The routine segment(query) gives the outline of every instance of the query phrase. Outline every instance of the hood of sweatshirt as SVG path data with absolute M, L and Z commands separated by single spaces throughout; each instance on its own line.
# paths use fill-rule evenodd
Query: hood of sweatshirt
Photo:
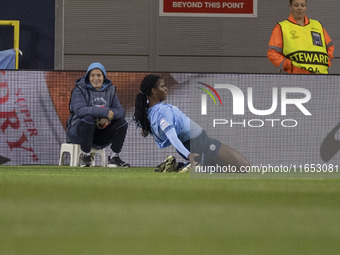
M 112 84 L 111 80 L 108 79 L 107 76 L 105 67 L 100 63 L 99 62 L 95 62 L 95 63 L 90 64 L 85 75 L 79 80 L 77 81 L 83 83 L 86 87 L 92 90 L 94 90 L 94 89 L 90 83 L 89 78 L 90 71 L 94 69 L 100 69 L 104 76 L 103 87 L 98 91 L 102 91 L 104 90 Z

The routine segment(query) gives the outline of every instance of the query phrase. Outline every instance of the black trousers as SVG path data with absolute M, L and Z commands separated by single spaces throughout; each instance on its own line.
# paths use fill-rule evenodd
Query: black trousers
M 101 149 L 106 147 L 111 144 L 112 151 L 116 153 L 120 153 L 122 149 L 125 139 L 127 133 L 128 125 L 127 121 L 122 118 L 111 121 L 110 125 L 103 129 L 96 128 L 95 123 L 95 118 L 88 115 L 83 117 L 81 121 L 75 126 L 70 128 L 68 137 L 70 142 L 80 144 L 81 150 L 86 153 L 90 152 L 92 148 L 97 148 Z

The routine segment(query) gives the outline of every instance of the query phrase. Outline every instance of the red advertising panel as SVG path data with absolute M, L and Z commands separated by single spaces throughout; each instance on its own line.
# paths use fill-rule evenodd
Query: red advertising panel
M 179 1 L 175 0 L 160 0 L 160 16 L 195 16 L 218 17 L 257 17 L 257 0 L 183 0 Z

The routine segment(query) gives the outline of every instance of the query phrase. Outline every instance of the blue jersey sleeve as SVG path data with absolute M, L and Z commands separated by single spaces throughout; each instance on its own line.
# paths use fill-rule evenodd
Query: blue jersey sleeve
M 158 117 L 158 121 L 157 119 L 158 125 L 163 132 L 165 133 L 170 129 L 174 127 L 173 119 L 174 119 L 173 113 L 169 108 L 165 107 L 162 112 Z
M 188 157 L 190 153 L 183 144 L 178 138 L 176 133 L 175 128 L 171 128 L 165 133 L 167 137 L 171 143 L 176 149 L 178 151 L 187 158 L 189 158 Z

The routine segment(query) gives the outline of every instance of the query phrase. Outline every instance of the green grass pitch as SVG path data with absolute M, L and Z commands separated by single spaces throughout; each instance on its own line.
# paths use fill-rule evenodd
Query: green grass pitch
M 339 254 L 340 246 L 340 179 L 219 179 L 191 178 L 190 174 L 162 173 L 154 173 L 152 168 L 111 169 L 96 167 L 87 169 L 55 166 L 0 166 L 0 255 L 20 254 L 29 255 L 47 254 L 98 255 L 110 254 L 133 255 L 193 254 L 272 255 L 302 255 Z

